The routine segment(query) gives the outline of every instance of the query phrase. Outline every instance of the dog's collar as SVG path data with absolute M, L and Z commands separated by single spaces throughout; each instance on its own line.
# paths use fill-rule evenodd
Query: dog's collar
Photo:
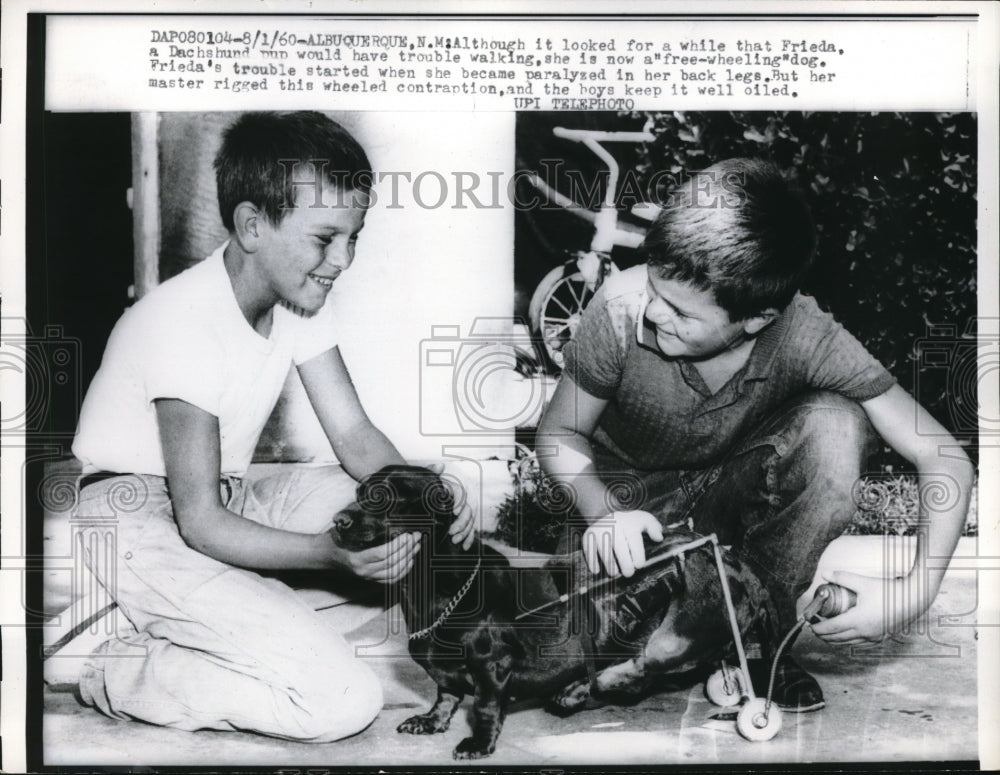
M 424 638 L 428 636 L 448 618 L 464 597 L 467 594 L 479 572 L 481 564 L 481 556 L 477 561 L 476 565 L 469 577 L 453 598 L 445 607 L 442 612 L 434 622 L 427 627 L 412 633 L 408 636 L 410 640 Z

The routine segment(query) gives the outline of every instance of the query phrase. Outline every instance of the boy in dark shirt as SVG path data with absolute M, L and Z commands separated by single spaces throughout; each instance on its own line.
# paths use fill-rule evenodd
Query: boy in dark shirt
M 913 568 L 899 578 L 882 580 L 839 571 L 829 579 L 857 592 L 855 608 L 812 627 L 827 642 L 849 645 L 880 640 L 924 612 L 937 594 L 945 566 L 929 567 L 928 558 L 951 558 L 964 522 L 972 479 L 971 464 L 948 435 L 850 334 L 798 290 L 812 258 L 816 238 L 808 208 L 770 163 L 736 158 L 711 166 L 674 190 L 640 247 L 646 263 L 609 277 L 586 310 L 574 339 L 565 349 L 567 368 L 539 427 L 538 447 L 553 450 L 539 458 L 544 471 L 574 488 L 579 512 L 590 524 L 582 539 L 590 571 L 629 576 L 645 561 L 643 534 L 659 541 L 666 526 L 691 520 L 695 529 L 734 545 L 767 585 L 779 609 L 778 633 L 788 632 L 796 620 L 796 601 L 812 582 L 821 553 L 848 526 L 855 508 L 852 492 L 879 435 L 918 469 L 921 492 L 936 486 L 954 494 L 943 511 L 921 508 L 922 532 Z M 774 696 L 781 708 L 801 712 L 824 706 L 819 684 L 788 656 L 780 662 Z M 625 473 L 637 484 L 628 498 L 608 488 L 603 476 Z M 756 660 L 751 669 L 758 692 L 766 691 L 768 666 Z M 917 434 L 916 427 L 933 428 L 934 434 Z

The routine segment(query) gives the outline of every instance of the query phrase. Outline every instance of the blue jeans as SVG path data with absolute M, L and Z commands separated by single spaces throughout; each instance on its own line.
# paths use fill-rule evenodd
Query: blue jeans
M 622 471 L 638 486 L 641 508 L 655 514 L 664 526 L 690 519 L 695 530 L 704 534 L 715 532 L 722 543 L 732 545 L 740 557 L 747 561 L 770 591 L 778 611 L 777 633 L 785 633 L 795 624 L 795 601 L 811 585 L 822 551 L 848 527 L 856 509 L 852 491 L 874 449 L 878 438 L 861 406 L 833 392 L 813 391 L 792 399 L 734 444 L 731 453 L 713 467 L 691 471 Z M 596 465 L 601 472 L 615 471 L 615 461 L 596 449 Z
M 87 564 L 133 626 L 103 644 L 82 667 L 80 697 L 109 716 L 184 729 L 246 730 L 291 740 L 327 742 L 356 733 L 370 724 L 382 707 L 382 691 L 372 670 L 353 655 L 350 645 L 284 582 L 220 562 L 187 547 L 178 532 L 164 478 L 134 474 L 85 486 L 73 518 L 96 537 L 87 541 L 87 547 L 113 547 L 111 551 L 86 551 Z M 226 508 L 258 523 L 301 533 L 318 533 L 329 528 L 335 512 L 354 499 L 355 482 L 337 468 L 298 468 L 251 483 L 227 476 L 220 486 Z

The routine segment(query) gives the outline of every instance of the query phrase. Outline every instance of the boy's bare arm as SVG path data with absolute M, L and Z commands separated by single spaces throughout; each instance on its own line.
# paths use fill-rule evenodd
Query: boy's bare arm
M 965 523 L 973 480 L 973 468 L 968 458 L 951 435 L 938 423 L 898 384 L 885 393 L 861 404 L 875 428 L 892 448 L 913 464 L 918 473 L 920 498 L 919 511 L 921 530 L 918 534 L 915 561 L 907 575 L 891 580 L 872 579 L 841 571 L 831 575 L 830 580 L 853 589 L 858 593 L 858 605 L 846 613 L 814 626 L 814 632 L 828 641 L 851 644 L 877 640 L 897 630 L 926 610 L 934 600 Z M 886 590 L 886 584 L 896 585 L 896 590 Z
M 303 534 L 272 528 L 241 517 L 225 508 L 219 493 L 220 463 L 219 427 L 217 417 L 184 401 L 176 399 L 158 399 L 155 404 L 174 516 L 183 539 L 193 549 L 228 564 L 258 569 L 342 568 L 362 577 L 389 583 L 399 580 L 409 571 L 419 544 L 419 536 L 405 533 L 386 545 L 355 553 L 348 552 L 335 544 L 329 533 Z
M 600 480 L 593 463 L 593 454 L 590 438 L 608 401 L 594 397 L 575 384 L 567 374 L 563 374 L 539 424 L 536 441 L 539 462 L 545 473 L 572 487 L 578 511 L 590 521 L 603 516 L 609 511 L 606 488 Z
M 342 466 L 354 479 L 360 479 L 390 464 L 404 464 L 405 460 L 391 442 L 371 421 L 363 407 L 338 348 L 335 347 L 297 367 L 310 402 Z M 450 531 L 454 542 L 469 548 L 475 536 L 476 523 L 475 514 L 468 500 L 463 498 Z
M 335 347 L 298 366 L 298 371 L 310 401 L 338 459 L 345 470 L 357 480 L 391 464 L 403 464 L 405 461 L 393 444 L 371 421 L 362 405 L 338 348 Z
M 595 397 L 576 385 L 568 375 L 564 373 L 540 423 L 536 440 L 539 462 L 544 472 L 573 489 L 577 511 L 591 524 L 583 538 L 584 555 L 591 572 L 598 573 L 602 564 L 609 574 L 630 576 L 645 560 L 643 533 L 656 540 L 662 540 L 661 528 L 655 517 L 644 511 L 615 511 L 607 489 L 601 480 L 593 463 L 593 451 L 589 440 L 607 404 L 606 400 Z

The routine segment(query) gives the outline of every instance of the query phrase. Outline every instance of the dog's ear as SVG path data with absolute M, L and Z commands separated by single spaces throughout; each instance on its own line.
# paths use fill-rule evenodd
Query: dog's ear
M 420 495 L 423 506 L 432 514 L 453 516 L 455 505 L 455 499 L 451 486 L 439 475 L 424 477 Z
M 359 483 L 356 489 L 357 503 L 362 510 L 370 514 L 383 514 L 388 512 L 396 502 L 397 493 L 390 478 L 380 471 L 368 476 Z
M 429 463 L 425 466 L 429 471 L 435 474 L 439 475 L 443 473 L 445 468 L 444 464 L 440 462 L 434 463 Z

